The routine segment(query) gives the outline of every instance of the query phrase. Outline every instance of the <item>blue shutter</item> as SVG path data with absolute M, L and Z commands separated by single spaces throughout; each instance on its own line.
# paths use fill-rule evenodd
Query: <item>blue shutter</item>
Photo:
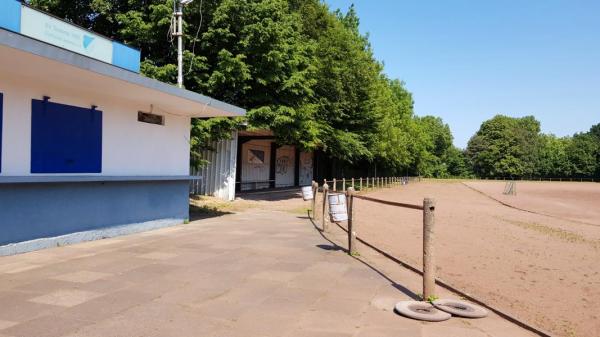
M 31 173 L 101 173 L 102 159 L 102 112 L 93 108 L 84 108 L 38 100 L 32 100 L 32 124 Z

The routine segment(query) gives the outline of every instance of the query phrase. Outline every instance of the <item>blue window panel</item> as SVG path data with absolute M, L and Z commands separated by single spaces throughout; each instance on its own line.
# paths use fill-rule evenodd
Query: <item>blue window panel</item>
M 102 164 L 102 111 L 89 108 L 83 108 L 39 100 L 32 100 L 31 173 L 100 173 Z
M 141 56 L 140 51 L 117 42 L 113 42 L 113 48 L 112 63 L 117 66 L 134 72 L 139 73 L 140 69 L 140 58 Z
M 21 2 L 14 0 L 0 0 L 0 27 L 15 32 L 19 33 L 21 24 Z
M 2 172 L 2 139 L 3 131 L 2 133 L 3 127 L 3 95 L 4 94 L 0 93 L 0 172 Z

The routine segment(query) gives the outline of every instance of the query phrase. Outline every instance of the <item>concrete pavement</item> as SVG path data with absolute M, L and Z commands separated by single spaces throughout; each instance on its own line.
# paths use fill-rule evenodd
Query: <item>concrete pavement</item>
M 395 302 L 410 299 L 420 288 L 420 277 L 376 255 L 366 251 L 357 259 L 348 256 L 319 234 L 305 217 L 287 212 L 256 209 L 250 209 L 239 213 L 193 222 L 189 224 L 138 234 L 0 258 L 0 337 L 100 336 L 105 337 L 162 336 L 245 337 L 276 336 L 297 337 L 304 336 L 439 337 L 527 336 L 531 334 L 494 315 L 478 320 L 453 318 L 443 323 L 422 323 L 398 316 L 392 310 Z M 332 241 L 343 242 L 343 233 L 333 231 L 328 236 Z M 454 297 L 446 292 L 441 292 L 444 297 Z

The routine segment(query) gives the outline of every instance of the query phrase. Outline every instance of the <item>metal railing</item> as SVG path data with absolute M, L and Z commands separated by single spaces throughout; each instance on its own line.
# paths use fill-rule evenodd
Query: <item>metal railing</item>
M 321 182 L 324 184 L 328 184 L 331 190 L 336 192 L 340 191 L 345 192 L 347 188 L 352 187 L 358 191 L 371 190 L 379 188 L 388 188 L 390 187 L 408 184 L 409 182 L 420 181 L 421 177 L 410 177 L 406 176 L 402 177 L 392 176 L 386 176 L 384 177 L 372 177 L 334 178 L 330 180 L 325 179 Z

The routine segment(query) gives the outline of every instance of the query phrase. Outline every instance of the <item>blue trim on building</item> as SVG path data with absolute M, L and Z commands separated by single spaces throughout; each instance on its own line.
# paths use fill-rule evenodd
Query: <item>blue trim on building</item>
M 102 112 L 93 107 L 85 108 L 50 102 L 46 98 L 42 100 L 32 100 L 31 139 L 31 173 L 100 173 L 102 168 Z
M 0 0 L 0 27 L 4 28 L 13 32 L 20 33 L 21 21 L 21 2 L 14 0 Z
M 140 63 L 141 53 L 140 51 L 117 42 L 113 40 L 113 47 L 112 64 L 119 67 L 138 73 L 140 72 Z
M 129 182 L 142 181 L 186 181 L 202 179 L 202 176 L 178 175 L 154 176 L 123 176 L 101 175 L 32 175 L 28 176 L 0 176 L 0 184 L 17 184 L 48 183 L 70 183 L 93 182 L 104 182 L 125 181 Z
M 2 145 L 3 127 L 3 95 L 4 94 L 0 93 L 0 174 L 2 171 L 2 157 L 3 149 Z
M 107 182 L 39 184 L 18 184 L 0 185 L 0 207 L 1 211 L 0 222 L 0 246 L 25 241 L 53 237 L 86 231 L 111 228 L 116 226 L 168 219 L 185 219 L 189 218 L 188 181 L 175 181 L 115 182 Z

